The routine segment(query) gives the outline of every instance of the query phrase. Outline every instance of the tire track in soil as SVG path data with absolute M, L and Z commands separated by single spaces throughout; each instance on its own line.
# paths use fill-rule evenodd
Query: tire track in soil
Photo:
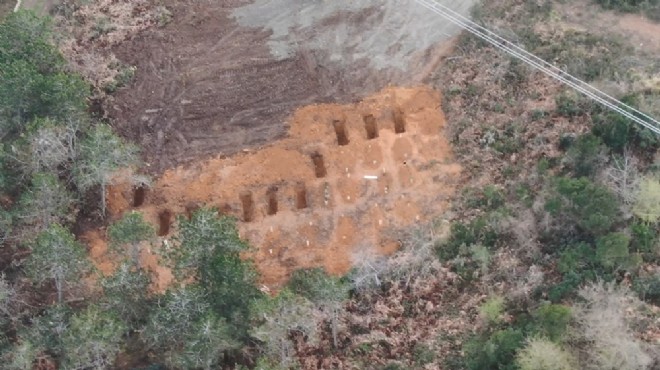
M 229 155 L 247 148 L 254 148 L 284 137 L 287 131 L 285 120 L 296 108 L 314 103 L 343 103 L 355 101 L 390 84 L 420 82 L 420 72 L 437 63 L 438 55 L 444 50 L 437 45 L 456 31 L 437 17 L 422 21 L 413 13 L 391 8 L 399 3 L 389 1 L 372 5 L 347 5 L 347 10 L 321 16 L 312 26 L 296 24 L 303 16 L 324 8 L 324 3 L 313 2 L 295 5 L 306 7 L 303 11 L 286 15 L 284 7 L 277 18 L 285 22 L 292 22 L 291 39 L 297 46 L 284 59 L 272 56 L 272 44 L 284 40 L 266 24 L 246 26 L 238 23 L 252 20 L 250 12 L 255 12 L 253 1 L 225 0 L 208 1 L 190 0 L 178 1 L 166 0 L 162 3 L 173 13 L 173 19 L 165 27 L 149 29 L 120 44 L 112 50 L 122 62 L 138 67 L 135 78 L 129 86 L 119 90 L 104 107 L 120 134 L 141 145 L 151 173 L 160 173 L 168 168 L 221 154 Z M 367 42 L 378 42 L 374 50 L 385 50 L 393 55 L 372 55 L 354 42 L 327 43 L 335 34 L 358 40 L 362 29 L 369 34 Z M 405 51 L 406 60 L 411 61 L 408 70 L 371 65 L 373 61 L 394 60 L 401 50 Z M 392 36 L 392 45 L 386 48 L 382 45 L 382 31 Z M 413 53 L 409 44 L 419 44 L 423 49 Z M 466 12 L 470 1 L 455 6 Z M 233 14 L 246 8 L 249 14 L 240 17 Z M 435 31 L 433 38 L 421 33 L 424 29 Z M 277 0 L 282 4 L 289 4 L 290 0 Z M 391 19 L 394 24 L 380 23 Z M 403 11 L 403 18 L 396 14 Z

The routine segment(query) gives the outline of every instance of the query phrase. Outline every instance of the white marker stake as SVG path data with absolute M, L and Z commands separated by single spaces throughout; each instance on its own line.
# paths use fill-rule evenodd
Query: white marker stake
M 365 179 L 376 180 L 378 179 L 378 176 L 368 175 L 366 175 L 362 177 Z

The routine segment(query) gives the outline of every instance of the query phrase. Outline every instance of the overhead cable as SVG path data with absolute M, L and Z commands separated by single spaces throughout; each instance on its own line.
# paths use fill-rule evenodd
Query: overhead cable
M 647 114 L 614 98 L 572 75 L 538 57 L 512 42 L 507 40 L 493 32 L 434 0 L 415 0 L 420 4 L 483 40 L 517 58 L 548 75 L 569 86 L 581 93 L 653 132 L 660 135 L 660 122 Z

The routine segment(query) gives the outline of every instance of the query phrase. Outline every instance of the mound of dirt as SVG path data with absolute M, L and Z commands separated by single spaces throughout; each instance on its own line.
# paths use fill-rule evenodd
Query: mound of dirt
M 174 231 L 173 215 L 188 213 L 202 205 L 216 206 L 222 213 L 239 218 L 239 230 L 255 249 L 250 255 L 256 262 L 264 284 L 275 288 L 284 282 L 293 269 L 322 266 L 335 275 L 346 273 L 351 267 L 353 257 L 364 252 L 388 254 L 398 249 L 395 230 L 426 221 L 444 210 L 459 178 L 460 167 L 454 164 L 449 144 L 442 134 L 445 121 L 440 105 L 440 94 L 425 87 L 411 88 L 389 88 L 356 104 L 342 105 L 330 104 L 312 105 L 298 109 L 289 120 L 290 128 L 288 137 L 262 148 L 166 171 L 147 192 L 137 191 L 142 205 L 134 207 L 134 191 L 126 184 L 109 189 L 109 210 L 114 218 L 131 209 L 136 209 L 160 230 L 162 240 Z M 157 272 L 159 289 L 165 287 L 172 275 L 160 266 L 150 249 L 143 254 L 143 262 Z M 107 256 L 94 252 L 97 264 L 104 266 Z M 98 241 L 93 244 L 103 248 Z M 90 234 L 88 238 L 99 239 Z
M 446 49 L 442 42 L 458 31 L 453 25 L 429 12 L 412 0 L 403 4 L 398 0 L 378 2 L 359 0 L 344 3 L 314 1 L 304 2 L 287 0 L 265 1 L 166 1 L 162 2 L 172 17 L 167 26 L 150 28 L 113 48 L 113 52 L 123 63 L 137 67 L 134 81 L 127 88 L 120 90 L 106 106 L 106 114 L 112 118 L 119 132 L 141 145 L 152 172 L 159 173 L 168 168 L 221 154 L 228 155 L 284 137 L 287 130 L 285 119 L 299 107 L 315 103 L 347 103 L 376 92 L 390 84 L 418 84 L 432 68 Z M 472 1 L 451 5 L 457 10 L 466 13 Z

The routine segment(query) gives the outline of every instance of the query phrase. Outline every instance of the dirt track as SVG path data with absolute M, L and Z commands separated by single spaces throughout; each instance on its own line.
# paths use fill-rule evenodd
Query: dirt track
M 439 43 L 456 30 L 437 17 L 420 19 L 420 6 L 409 0 L 410 10 L 395 8 L 401 1 L 369 2 L 359 1 L 347 3 L 346 8 L 324 2 L 270 1 L 261 8 L 260 1 L 189 1 L 165 1 L 165 5 L 172 11 L 173 19 L 167 26 L 146 31 L 115 48 L 116 55 L 125 63 L 137 66 L 137 77 L 128 88 L 121 90 L 107 108 L 120 132 L 141 145 L 151 169 L 156 172 L 201 158 L 234 153 L 243 149 L 258 146 L 284 136 L 286 132 L 285 118 L 298 107 L 319 102 L 350 102 L 390 84 L 413 84 L 424 78 L 425 67 L 435 64 L 442 49 Z M 262 17 L 269 8 L 282 11 L 270 17 Z M 467 12 L 470 1 L 456 6 Z

